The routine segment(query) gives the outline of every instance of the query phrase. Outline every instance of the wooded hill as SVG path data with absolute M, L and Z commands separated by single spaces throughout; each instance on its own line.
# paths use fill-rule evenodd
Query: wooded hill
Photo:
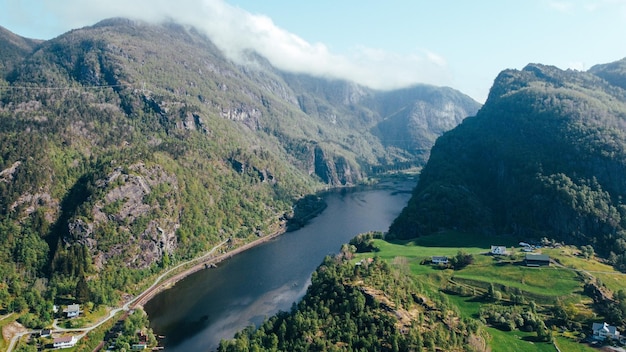
M 218 348 L 219 352 L 236 351 L 418 351 L 426 350 L 465 351 L 488 351 L 487 336 L 482 325 L 472 319 L 460 317 L 458 311 L 439 293 L 426 292 L 408 273 L 400 270 L 377 257 L 372 261 L 365 260 L 356 265 L 347 259 L 351 255 L 349 250 L 333 258 L 328 256 L 312 276 L 311 284 L 304 298 L 288 312 L 282 312 L 268 319 L 257 329 L 250 327 L 240 332 L 231 340 L 223 340 Z
M 155 25 L 113 18 L 90 27 L 74 30 L 46 42 L 32 41 L 0 29 L 0 221 L 0 309 L 12 311 L 42 307 L 35 315 L 47 322 L 47 305 L 58 297 L 111 305 L 123 292 L 138 290 L 136 283 L 183 259 L 194 257 L 229 237 L 233 246 L 279 230 L 297 200 L 321 188 L 357 184 L 383 172 L 422 166 L 436 137 L 479 109 L 479 104 L 453 89 L 419 86 L 392 92 L 379 92 L 348 82 L 327 80 L 277 71 L 255 53 L 249 53 L 246 65 L 237 65 L 223 56 L 210 40 L 193 29 L 174 24 Z
M 538 240 L 544 237 L 578 245 L 589 245 L 621 270 L 626 270 L 626 177 L 626 60 L 593 67 L 587 72 L 571 71 L 532 63 L 521 70 L 506 70 L 497 77 L 485 104 L 478 113 L 438 139 L 410 202 L 390 228 L 390 238 L 412 238 L 450 229 L 471 233 L 477 236 L 512 235 L 521 240 Z

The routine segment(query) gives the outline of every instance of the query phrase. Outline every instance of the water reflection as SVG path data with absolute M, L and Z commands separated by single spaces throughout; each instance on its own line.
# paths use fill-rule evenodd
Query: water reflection
M 328 205 L 325 211 L 302 228 L 286 234 L 218 264 L 217 268 L 200 271 L 179 282 L 172 288 L 158 295 L 146 305 L 153 329 L 160 335 L 166 335 L 164 342 L 167 351 L 204 351 L 215 349 L 222 338 L 230 338 L 238 331 L 251 324 L 258 325 L 266 318 L 281 310 L 286 311 L 304 295 L 309 284 L 311 274 L 320 263 L 325 255 L 338 252 L 339 248 L 357 234 L 369 231 L 385 231 L 407 202 L 414 182 L 390 183 L 387 188 L 332 193 L 325 197 Z

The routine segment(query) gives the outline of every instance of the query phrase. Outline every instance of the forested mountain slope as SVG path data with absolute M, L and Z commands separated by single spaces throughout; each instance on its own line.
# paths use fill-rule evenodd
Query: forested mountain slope
M 19 62 L 32 52 L 36 46 L 41 41 L 21 37 L 0 26 L 0 48 L 3 48 L 0 52 L 0 77 L 3 78 L 6 74 L 12 70 L 14 65 Z
M 497 77 L 485 104 L 475 117 L 465 119 L 463 123 L 437 140 L 409 204 L 390 228 L 390 237 L 405 238 L 427 235 L 445 229 L 453 229 L 473 233 L 478 236 L 512 234 L 522 239 L 539 239 L 543 236 L 576 244 L 589 244 L 622 270 L 626 269 L 626 207 L 623 202 L 626 191 L 626 121 L 625 59 L 611 64 L 596 66 L 587 72 L 563 71 L 554 67 L 531 64 L 520 71 L 506 70 Z
M 234 245 L 278 230 L 297 199 L 320 188 L 355 184 L 381 171 L 422 166 L 429 141 L 414 141 L 420 134 L 399 135 L 410 126 L 398 123 L 382 128 L 392 113 L 415 106 L 429 106 L 426 114 L 412 115 L 411 121 L 442 119 L 441 125 L 450 127 L 477 111 L 480 105 L 461 93 L 449 89 L 420 86 L 402 91 L 402 99 L 392 100 L 393 92 L 379 92 L 347 82 L 332 81 L 280 72 L 252 52 L 243 66 L 226 59 L 210 40 L 193 29 L 174 24 L 153 25 L 122 19 L 110 19 L 41 43 L 25 39 L 6 31 L 0 31 L 2 62 L 0 95 L 0 267 L 2 307 L 17 311 L 25 306 L 19 292 L 38 292 L 27 299 L 27 306 L 38 306 L 36 300 L 75 296 L 80 286 L 81 300 L 108 304 L 134 283 L 183 258 L 192 257 L 231 237 Z M 387 132 L 406 142 L 406 146 L 390 143 Z M 439 127 L 421 129 L 430 136 L 444 131 Z M 441 100 L 429 100 L 440 89 Z

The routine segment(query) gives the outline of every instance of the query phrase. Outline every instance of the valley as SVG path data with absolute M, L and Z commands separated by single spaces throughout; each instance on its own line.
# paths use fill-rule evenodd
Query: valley
M 590 351 L 602 346 L 622 344 L 615 331 L 626 331 L 626 203 L 626 59 L 596 65 L 585 71 L 532 63 L 519 70 L 507 68 L 496 77 L 484 105 L 452 88 L 420 84 L 380 91 L 350 81 L 280 70 L 256 51 L 243 51 L 235 61 L 198 28 L 168 20 L 158 24 L 123 18 L 112 18 L 44 40 L 27 39 L 0 27 L 0 326 L 4 332 L 0 348 L 23 352 L 63 346 L 82 352 L 104 347 L 119 351 L 157 347 L 224 351 L 297 350 L 386 351 Z M 81 332 L 99 322 L 103 324 L 78 341 L 62 331 Z M 11 338 L 36 332 L 31 340 Z M 394 189 L 408 178 L 411 187 Z

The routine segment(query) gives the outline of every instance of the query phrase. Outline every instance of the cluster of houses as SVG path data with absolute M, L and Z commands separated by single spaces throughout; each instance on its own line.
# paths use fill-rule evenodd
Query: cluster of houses
M 531 253 L 526 253 L 524 261 L 524 265 L 528 267 L 532 267 L 549 266 L 550 262 L 550 259 L 548 255 L 539 254 Z M 505 255 L 509 255 L 510 253 L 505 246 L 497 245 L 491 245 L 489 254 L 496 256 Z M 449 262 L 449 258 L 446 256 L 431 256 L 431 263 L 437 265 L 447 265 Z M 533 248 L 531 247 L 523 247 L 523 250 L 527 252 L 525 249 L 528 248 Z M 531 246 L 521 241 L 520 244 L 524 244 L 528 246 Z
M 591 339 L 598 341 L 604 341 L 608 339 L 626 343 L 626 337 L 622 337 L 616 327 L 605 322 L 601 323 L 593 323 L 592 328 L 592 334 Z M 540 248 L 524 242 L 520 242 L 521 250 L 526 253 L 524 259 L 524 265 L 528 267 L 533 267 L 550 266 L 550 258 L 548 255 L 533 253 L 536 248 Z M 509 253 L 505 246 L 492 245 L 489 254 L 494 255 L 508 255 Z M 445 265 L 449 263 L 449 258 L 446 256 L 431 256 L 431 263 L 437 265 Z
M 52 343 L 52 348 L 57 349 L 61 349 L 74 347 L 78 341 L 78 337 L 71 335 L 63 335 L 65 336 L 54 337 Z M 64 308 L 62 312 L 65 317 L 70 319 L 78 317 L 80 314 L 80 304 L 71 304 Z M 39 333 L 40 337 L 48 338 L 52 337 L 52 329 L 42 329 Z M 54 305 L 53 310 L 56 313 L 58 313 L 58 307 Z

